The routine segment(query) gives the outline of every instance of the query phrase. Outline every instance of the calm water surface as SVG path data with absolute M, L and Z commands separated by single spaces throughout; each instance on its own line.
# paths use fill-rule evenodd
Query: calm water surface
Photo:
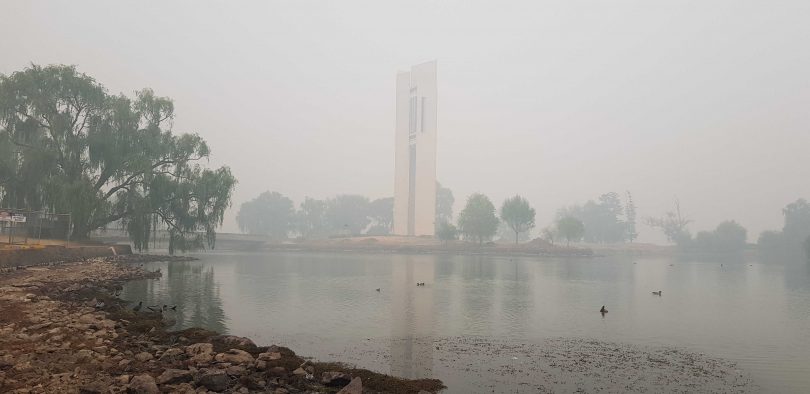
M 283 253 L 242 254 L 222 252 L 199 255 L 200 260 L 186 263 L 152 263 L 149 268 L 162 267 L 163 279 L 128 283 L 122 298 L 153 304 L 177 304 L 177 328 L 200 326 L 254 339 L 259 344 L 283 343 L 302 355 L 324 360 L 348 360 L 362 367 L 405 377 L 434 377 L 443 379 L 453 393 L 464 387 L 465 375 L 442 368 L 432 342 L 441 338 L 476 337 L 514 343 L 534 343 L 557 337 L 588 338 L 647 346 L 674 346 L 734 361 L 766 392 L 807 392 L 810 388 L 810 270 L 806 264 L 788 265 L 750 261 L 689 261 L 661 258 L 542 259 L 477 256 Z M 597 312 L 604 303 L 610 311 L 604 318 Z M 650 294 L 662 289 L 663 297 Z

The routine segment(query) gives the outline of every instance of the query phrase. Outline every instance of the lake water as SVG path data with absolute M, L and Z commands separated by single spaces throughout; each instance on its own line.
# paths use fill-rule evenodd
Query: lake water
M 734 361 L 763 392 L 808 392 L 810 388 L 810 270 L 807 264 L 784 264 L 749 261 L 695 261 L 664 258 L 628 258 L 550 259 L 481 256 L 289 253 L 248 254 L 222 252 L 198 255 L 200 261 L 150 264 L 149 268 L 162 268 L 163 279 L 130 282 L 121 298 L 153 304 L 177 304 L 176 328 L 198 326 L 251 338 L 261 345 L 282 344 L 302 355 L 324 360 L 348 361 L 361 367 L 404 377 L 436 377 L 448 384 L 448 392 L 486 391 L 480 383 L 499 380 L 496 391 L 533 392 L 530 386 L 513 385 L 493 368 L 475 367 L 476 358 L 518 363 L 529 354 L 504 354 L 522 344 L 538 344 L 550 338 L 583 338 L 648 347 L 673 347 Z M 474 357 L 454 355 L 447 349 L 463 346 L 485 352 Z M 480 342 L 502 351 L 487 354 Z M 603 304 L 610 312 L 603 317 L 598 311 Z M 650 293 L 659 290 L 664 291 L 660 297 Z

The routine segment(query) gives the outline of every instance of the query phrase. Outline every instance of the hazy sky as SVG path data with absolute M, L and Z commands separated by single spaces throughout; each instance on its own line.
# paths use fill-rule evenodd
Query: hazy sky
M 239 204 L 266 190 L 276 190 L 299 202 L 305 196 L 323 198 L 345 192 L 380 197 L 393 195 L 395 72 L 427 60 L 438 60 L 438 178 L 455 192 L 457 212 L 470 192 L 484 192 L 497 204 L 515 192 L 527 197 L 538 210 L 538 228 L 549 223 L 557 208 L 611 191 L 632 191 L 641 217 L 662 214 L 678 196 L 684 211 L 695 220 L 692 231 L 712 228 L 723 219 L 735 219 L 748 228 L 750 241 L 763 229 L 782 227 L 781 207 L 799 197 L 810 198 L 810 1 L 572 1 L 545 2 L 406 1 L 400 2 L 215 2 L 3 1 L 0 5 L 0 73 L 10 73 L 33 64 L 70 63 L 102 82 L 113 93 L 131 93 L 146 86 L 176 101 L 175 131 L 200 133 L 212 146 L 212 165 L 229 165 L 240 181 L 225 231 L 236 230 L 234 217 Z M 659 240 L 644 225 L 641 240 Z

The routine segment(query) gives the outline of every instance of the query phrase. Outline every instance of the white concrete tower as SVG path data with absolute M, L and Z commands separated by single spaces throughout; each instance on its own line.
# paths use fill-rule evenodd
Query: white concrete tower
M 398 72 L 397 77 L 395 149 L 395 177 L 393 234 L 411 236 L 434 235 L 436 195 L 436 151 L 437 109 L 436 60 L 413 66 L 410 72 Z

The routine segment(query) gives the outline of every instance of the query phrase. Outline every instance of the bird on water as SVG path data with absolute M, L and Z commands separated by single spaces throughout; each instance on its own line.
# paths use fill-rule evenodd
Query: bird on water
M 142 301 L 140 301 L 137 305 L 133 307 L 133 311 L 138 312 L 142 307 Z
M 605 307 L 604 305 L 603 305 L 600 310 L 600 313 L 605 314 L 603 313 L 608 313 L 608 311 Z
M 658 290 L 660 291 L 653 291 L 652 294 L 660 296 L 662 295 L 662 291 Z

